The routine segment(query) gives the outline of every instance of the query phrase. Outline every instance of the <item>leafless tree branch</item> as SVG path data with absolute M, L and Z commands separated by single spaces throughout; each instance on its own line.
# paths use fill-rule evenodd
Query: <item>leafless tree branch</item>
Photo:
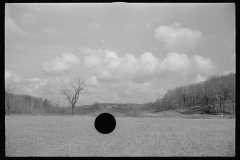
M 68 100 L 71 105 L 72 109 L 72 116 L 73 114 L 73 109 L 78 100 L 80 94 L 86 94 L 87 92 L 87 88 L 86 90 L 87 84 L 85 83 L 85 79 L 81 79 L 80 77 L 78 77 L 74 78 L 74 79 L 70 81 L 70 85 L 72 88 L 72 90 L 68 89 L 66 89 L 62 90 L 62 93 L 66 96 Z

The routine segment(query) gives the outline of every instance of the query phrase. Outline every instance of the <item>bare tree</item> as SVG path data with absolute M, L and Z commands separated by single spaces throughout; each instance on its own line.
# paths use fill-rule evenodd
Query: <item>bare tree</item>
M 5 113 L 6 111 L 8 116 L 10 113 L 10 111 L 13 105 L 13 95 L 15 88 L 16 87 L 12 85 L 8 85 L 5 90 L 5 106 L 6 104 Z
M 79 78 L 81 77 L 78 77 L 74 78 L 74 79 L 70 81 L 70 86 L 71 84 L 72 89 L 63 89 L 62 92 L 67 98 L 67 99 L 71 105 L 72 111 L 72 117 L 73 115 L 73 110 L 75 106 L 75 105 L 77 102 L 80 94 L 86 94 L 87 92 L 86 88 L 87 86 L 87 85 L 84 79 Z

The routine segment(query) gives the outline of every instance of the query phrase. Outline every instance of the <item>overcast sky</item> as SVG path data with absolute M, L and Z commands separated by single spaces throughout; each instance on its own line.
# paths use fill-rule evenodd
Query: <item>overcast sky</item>
M 231 3 L 211 4 L 184 4 L 180 3 L 172 4 L 130 4 L 124 3 L 100 4 L 48 4 L 44 3 L 38 4 L 22 4 L 6 3 L 5 8 L 5 84 L 13 84 L 17 87 L 15 93 L 27 94 L 48 99 L 56 103 L 58 99 L 62 105 L 69 106 L 66 99 L 59 90 L 69 87 L 68 81 L 77 76 L 85 78 L 89 86 L 89 94 L 80 96 L 77 105 L 91 104 L 97 101 L 115 103 L 139 103 L 152 102 L 164 95 L 168 89 L 183 85 L 204 81 L 210 75 L 221 75 L 236 71 L 236 62 L 235 39 L 236 35 L 235 20 L 235 4 Z

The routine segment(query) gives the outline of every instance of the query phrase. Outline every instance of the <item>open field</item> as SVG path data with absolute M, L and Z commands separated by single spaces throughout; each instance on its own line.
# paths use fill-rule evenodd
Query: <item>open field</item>
M 139 118 L 129 117 L 116 117 L 117 125 L 114 131 L 107 135 L 102 135 L 95 130 L 94 123 L 95 118 L 86 116 L 10 116 L 5 117 L 5 150 L 6 156 L 235 156 L 235 119 L 194 119 L 172 118 L 155 118 L 143 117 Z
M 155 113 L 148 113 L 150 112 L 142 113 L 138 116 L 140 117 L 144 117 L 161 118 L 176 118 L 193 119 L 228 119 L 235 118 L 235 115 L 226 115 L 222 116 L 222 114 L 218 115 L 201 114 L 182 114 L 182 113 L 187 110 L 185 109 L 179 109 L 175 110 L 168 110 Z

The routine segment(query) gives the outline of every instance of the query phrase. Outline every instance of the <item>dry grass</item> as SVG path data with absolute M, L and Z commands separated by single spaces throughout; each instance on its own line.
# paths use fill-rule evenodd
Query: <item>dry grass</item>
M 235 115 L 223 115 L 225 116 L 220 115 L 216 115 L 202 114 L 181 114 L 187 109 L 179 109 L 177 110 L 168 110 L 160 112 L 153 113 L 145 112 L 147 113 L 142 113 L 142 114 L 138 116 L 140 117 L 144 117 L 161 118 L 175 118 L 192 119 L 234 119 L 235 117 Z
M 11 116 L 5 119 L 6 151 L 6 156 L 94 156 L 235 156 L 235 119 L 193 119 L 171 118 L 152 118 L 116 117 L 117 125 L 114 131 L 107 135 L 103 135 L 97 132 L 94 127 L 94 117 L 66 116 Z

